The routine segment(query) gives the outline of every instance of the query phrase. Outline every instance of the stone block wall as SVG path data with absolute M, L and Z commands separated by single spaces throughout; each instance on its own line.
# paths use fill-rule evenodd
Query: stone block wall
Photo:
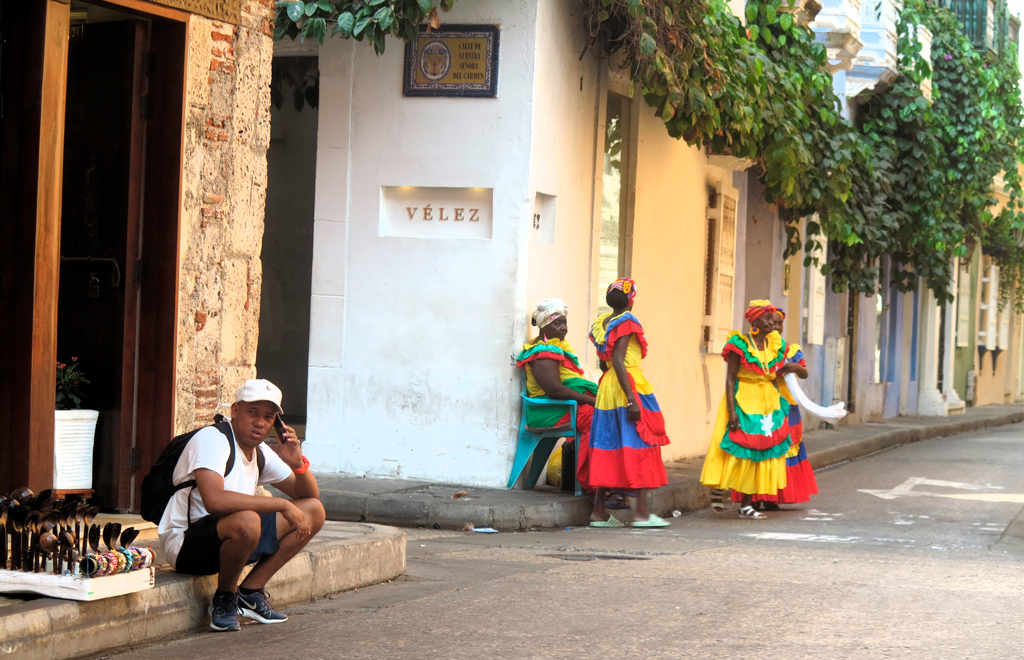
M 231 402 L 240 384 L 255 375 L 260 306 L 262 240 L 267 179 L 267 153 L 270 137 L 270 84 L 271 80 L 273 0 L 248 0 L 242 5 L 241 24 L 237 26 L 193 15 L 190 25 L 187 79 L 183 211 L 181 220 L 176 413 L 176 434 L 211 422 L 215 413 L 228 411 L 220 405 Z

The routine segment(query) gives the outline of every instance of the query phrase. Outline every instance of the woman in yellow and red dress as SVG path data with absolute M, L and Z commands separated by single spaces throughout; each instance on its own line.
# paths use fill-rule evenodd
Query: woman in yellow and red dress
M 761 519 L 767 517 L 753 508 L 752 501 L 756 495 L 774 495 L 787 485 L 785 457 L 792 445 L 789 426 L 789 403 L 780 394 L 775 382 L 776 375 L 790 371 L 793 367 L 785 365 L 786 344 L 774 327 L 774 307 L 766 300 L 752 300 L 744 316 L 751 326 L 749 336 L 733 331 L 721 353 L 727 364 L 726 392 L 723 397 L 701 476 L 701 482 L 713 489 L 712 508 L 718 512 L 724 509 L 720 501 L 721 491 L 731 489 L 741 493 L 740 518 Z
M 539 336 L 533 341 L 524 345 L 523 350 L 516 358 L 516 366 L 526 372 L 527 395 L 532 398 L 542 397 L 577 401 L 576 423 L 579 440 L 577 450 L 577 477 L 584 491 L 592 490 L 589 478 L 589 440 L 597 385 L 582 377 L 584 373 L 574 350 L 567 340 L 567 306 L 559 298 L 541 301 L 532 317 L 533 324 L 539 328 Z M 569 423 L 570 417 L 567 406 L 528 408 L 526 425 L 537 428 L 554 427 Z
M 652 387 L 643 374 L 640 363 L 647 353 L 647 343 L 640 321 L 631 312 L 636 295 L 636 285 L 632 280 L 622 278 L 609 285 L 605 299 L 612 311 L 599 316 L 592 325 L 590 336 L 600 358 L 608 368 L 600 379 L 590 438 L 590 482 L 597 490 L 591 527 L 619 527 L 623 524 L 606 512 L 604 501 L 606 489 L 637 491 L 637 502 L 631 525 L 635 527 L 666 527 L 668 522 L 648 512 L 646 490 L 667 484 L 667 478 L 660 447 L 669 443 L 660 409 Z
M 793 504 L 809 501 L 811 496 L 818 493 L 815 475 L 808 459 L 804 443 L 802 442 L 803 426 L 801 410 L 783 379 L 777 377 L 776 382 L 781 396 L 790 404 L 788 419 L 792 446 L 785 456 L 787 485 L 775 494 L 757 494 L 752 500 L 764 510 L 778 510 L 778 504 Z M 801 347 L 797 344 L 788 344 L 786 350 L 786 365 L 793 365 L 791 372 L 801 379 L 806 379 L 809 374 Z M 781 335 L 784 328 L 785 313 L 777 309 L 774 315 L 774 330 Z M 733 490 L 732 499 L 735 503 L 741 501 L 741 495 Z

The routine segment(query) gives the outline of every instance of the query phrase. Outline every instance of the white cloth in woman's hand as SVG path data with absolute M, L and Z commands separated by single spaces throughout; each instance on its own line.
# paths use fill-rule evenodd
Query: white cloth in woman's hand
M 824 407 L 817 404 L 810 400 L 800 387 L 798 380 L 795 374 L 789 373 L 784 376 L 786 384 L 793 396 L 803 408 L 823 421 L 827 423 L 834 424 L 847 415 L 845 408 L 845 402 L 840 402 L 828 407 Z

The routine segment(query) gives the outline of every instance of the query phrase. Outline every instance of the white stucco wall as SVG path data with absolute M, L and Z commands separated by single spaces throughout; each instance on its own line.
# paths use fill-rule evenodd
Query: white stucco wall
M 603 154 L 603 126 L 598 129 L 598 99 L 602 71 L 591 52 L 579 59 L 585 43 L 577 4 L 564 0 L 540 0 L 537 25 L 537 74 L 534 81 L 530 200 L 538 193 L 556 196 L 554 243 L 546 242 L 544 232 L 529 225 L 522 238 L 527 242 L 528 274 L 524 340 L 536 336 L 537 330 L 529 325 L 529 317 L 538 301 L 548 298 L 562 298 L 569 306 L 569 340 L 586 366 L 593 371 L 597 360 L 587 338 L 593 315 L 590 281 L 596 274 L 597 260 L 590 254 L 599 239 L 599 225 L 593 221 L 597 153 Z
M 531 211 L 529 168 L 537 1 L 497 0 L 460 4 L 443 19 L 449 23 L 499 24 L 501 29 L 497 99 L 409 98 L 402 97 L 403 46 L 392 39 L 380 58 L 366 44 L 334 40 L 320 50 L 321 90 L 309 372 L 307 450 L 315 469 L 503 487 L 517 435 L 519 378 L 508 365 L 525 331 L 524 231 Z M 493 188 L 493 236 L 489 239 L 400 238 L 378 236 L 381 186 L 476 187 Z

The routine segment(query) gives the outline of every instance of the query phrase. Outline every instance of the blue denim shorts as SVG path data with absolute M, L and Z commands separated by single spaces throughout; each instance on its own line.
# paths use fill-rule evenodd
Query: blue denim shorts
M 177 572 L 194 575 L 211 575 L 219 572 L 219 552 L 222 541 L 217 532 L 217 527 L 220 517 L 208 515 L 192 523 L 185 533 L 182 546 L 177 557 L 175 568 Z M 275 554 L 279 548 L 276 513 L 261 513 L 261 531 L 258 545 L 246 563 L 253 564 L 268 556 Z

